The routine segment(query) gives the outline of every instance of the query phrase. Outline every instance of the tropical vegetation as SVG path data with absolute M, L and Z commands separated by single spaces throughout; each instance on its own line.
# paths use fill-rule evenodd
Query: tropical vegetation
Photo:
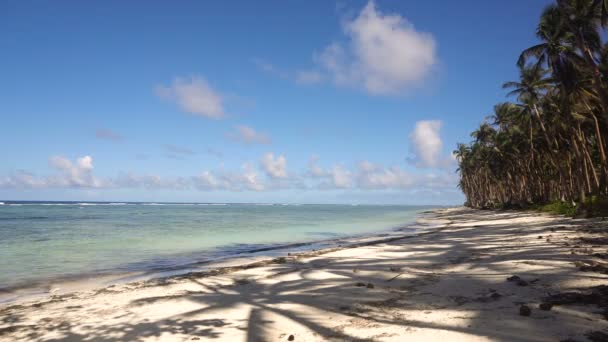
M 501 207 L 527 207 L 551 204 L 567 212 L 567 208 L 575 208 L 576 212 L 593 213 L 595 205 L 604 201 L 608 194 L 608 44 L 603 40 L 608 23 L 608 0 L 558 0 L 543 11 L 536 30 L 539 43 L 522 51 L 516 63 L 520 73 L 519 80 L 503 83 L 513 101 L 496 104 L 493 112 L 471 135 L 473 139 L 469 144 L 459 144 L 454 154 L 459 163 L 460 187 L 465 195 L 469 206 L 478 208 Z

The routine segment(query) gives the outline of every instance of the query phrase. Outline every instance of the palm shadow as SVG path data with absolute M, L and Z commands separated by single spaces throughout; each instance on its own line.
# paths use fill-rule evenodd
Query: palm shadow
M 167 306 L 188 308 L 162 319 L 115 324 L 100 324 L 89 328 L 70 322 L 42 324 L 35 328 L 27 326 L 19 329 L 30 340 L 40 339 L 47 332 L 52 331 L 58 336 L 55 341 L 93 340 L 98 341 L 141 341 L 149 338 L 175 335 L 206 339 L 231 339 L 244 332 L 246 341 L 263 341 L 286 337 L 299 331 L 309 331 L 316 339 L 360 341 L 381 339 L 387 335 L 370 333 L 363 338 L 358 327 L 391 327 L 404 332 L 414 329 L 431 329 L 487 337 L 494 340 L 515 341 L 533 340 L 538 336 L 552 335 L 544 322 L 559 318 L 564 331 L 580 332 L 587 329 L 586 323 L 577 318 L 579 306 L 558 316 L 550 313 L 528 319 L 518 317 L 516 311 L 522 300 L 527 301 L 548 289 L 555 279 L 577 279 L 583 276 L 605 281 L 607 277 L 594 274 L 582 274 L 573 267 L 565 267 L 555 261 L 571 262 L 581 257 L 564 252 L 570 247 L 541 239 L 537 241 L 518 240 L 522 229 L 549 234 L 557 227 L 568 230 L 574 221 L 565 219 L 527 225 L 523 227 L 502 220 L 521 217 L 522 214 L 462 210 L 438 217 L 453 222 L 450 226 L 417 237 L 391 241 L 379 246 L 360 246 L 368 251 L 356 258 L 330 254 L 307 258 L 289 257 L 287 263 L 266 264 L 263 275 L 245 270 L 205 278 L 195 274 L 178 277 L 176 281 L 188 284 L 192 290 L 134 299 L 128 308 L 141 312 Z M 540 280 L 527 287 L 520 288 L 503 280 L 512 275 L 505 261 L 537 264 L 541 266 L 517 274 L 523 278 Z M 424 315 L 435 312 L 446 312 L 463 317 L 470 325 L 457 325 L 423 319 Z M 514 314 L 499 321 L 490 310 L 497 308 Z M 475 224 L 480 216 L 495 229 L 486 232 Z M 462 286 L 475 289 L 475 295 L 462 296 Z M 16 325 L 23 319 L 15 314 L 9 323 Z M 410 253 L 405 257 L 401 253 L 406 247 Z M 530 336 L 521 336 L 522 329 L 529 332 Z M 493 297 L 491 293 L 500 293 L 500 297 Z

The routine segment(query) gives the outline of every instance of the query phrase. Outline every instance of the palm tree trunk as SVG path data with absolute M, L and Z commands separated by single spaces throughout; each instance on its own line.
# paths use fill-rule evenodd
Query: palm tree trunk
M 600 99 L 602 109 L 603 109 L 602 113 L 605 118 L 608 129 L 608 94 L 605 87 L 603 85 L 602 78 L 602 74 L 597 63 L 596 62 L 591 51 L 586 43 L 582 33 L 579 28 L 576 36 L 577 36 L 576 40 L 579 47 L 586 62 L 591 70 L 593 76 L 594 82 L 594 87 L 597 94 Z
M 550 150 L 552 150 L 553 146 L 546 129 L 543 121 L 537 106 L 535 105 L 537 104 L 533 104 L 532 107 L 534 113 L 544 134 L 547 143 Z M 555 139 L 556 149 L 557 151 L 559 148 L 557 141 Z

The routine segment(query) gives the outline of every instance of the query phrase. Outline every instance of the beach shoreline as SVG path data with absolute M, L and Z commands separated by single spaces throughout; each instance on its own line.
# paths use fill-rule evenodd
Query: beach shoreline
M 261 257 L 275 257 L 291 252 L 323 248 L 362 237 L 384 233 L 393 234 L 395 229 L 414 223 L 416 214 L 432 206 L 348 205 L 293 205 L 225 204 L 221 205 L 132 203 L 117 205 L 112 203 L 64 202 L 19 202 L 11 201 L 0 207 L 0 259 L 9 261 L 0 265 L 0 303 L 15 299 L 15 290 L 24 296 L 38 296 L 50 293 L 60 294 L 93 286 L 108 286 L 114 281 L 129 281 L 203 270 L 221 262 L 240 259 L 244 262 L 257 260 Z
M 200 260 L 178 267 L 115 272 L 80 274 L 43 280 L 0 289 L 0 309 L 13 305 L 18 305 L 41 301 L 56 296 L 68 295 L 72 293 L 94 291 L 108 287 L 137 282 L 138 283 L 185 276 L 192 274 L 204 274 L 213 273 L 220 269 L 236 269 L 271 263 L 278 258 L 291 255 L 299 257 L 313 256 L 341 249 L 386 242 L 411 236 L 416 236 L 421 231 L 426 231 L 433 228 L 440 222 L 427 218 L 435 212 L 431 209 L 418 213 L 414 221 L 373 233 L 366 233 L 329 239 L 313 240 L 281 245 L 270 245 L 253 250 L 238 252 L 206 260 Z
M 557 304 L 548 311 L 538 309 L 548 295 L 563 293 L 585 293 L 608 282 L 608 274 L 591 270 L 584 265 L 603 265 L 600 255 L 606 248 L 606 223 L 600 220 L 577 220 L 531 212 L 483 211 L 460 208 L 435 210 L 430 219 L 441 223 L 423 232 L 376 241 L 363 241 L 358 244 L 300 253 L 205 271 L 110 286 L 92 291 L 61 294 L 39 301 L 0 306 L 0 340 L 79 340 L 88 338 L 101 341 L 132 340 L 142 341 L 207 339 L 234 340 L 287 340 L 292 337 L 297 341 L 346 340 L 457 340 L 552 341 L 570 338 L 584 340 L 589 332 L 608 331 L 608 322 L 598 307 L 583 303 Z M 521 315 L 522 305 L 532 310 L 529 316 Z

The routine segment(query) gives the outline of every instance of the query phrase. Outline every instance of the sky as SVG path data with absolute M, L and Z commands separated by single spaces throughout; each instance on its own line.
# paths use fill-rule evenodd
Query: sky
M 341 1 L 320 0 L 298 1 L 10 1 L 0 1 L 0 200 L 39 200 L 391 204 L 461 204 L 465 198 L 458 189 L 457 163 L 451 154 L 458 142 L 470 142 L 470 132 L 491 113 L 494 104 L 508 100 L 500 84 L 517 78 L 516 60 L 521 51 L 537 42 L 534 32 L 540 13 L 549 0 L 477 1 Z

